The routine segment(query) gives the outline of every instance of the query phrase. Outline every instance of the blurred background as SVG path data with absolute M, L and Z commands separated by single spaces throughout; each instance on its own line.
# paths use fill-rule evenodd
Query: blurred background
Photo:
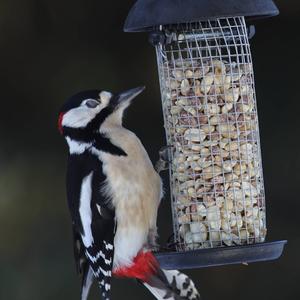
M 1 55 L 0 90 L 1 97 L 0 122 L 0 299 L 17 300 L 79 299 L 80 284 L 76 274 L 73 259 L 70 222 L 65 193 L 65 177 L 67 150 L 65 143 L 56 128 L 58 108 L 67 97 L 82 89 L 99 88 L 117 91 L 145 84 L 148 89 L 134 103 L 126 115 L 126 126 L 136 132 L 143 142 L 153 162 L 157 159 L 159 148 L 165 144 L 155 54 L 154 49 L 149 45 L 145 34 L 126 34 L 122 32 L 123 23 L 134 0 L 111 1 L 89 0 L 62 1 L 58 0 L 0 0 L 0 51 Z M 252 42 L 252 46 L 258 98 L 268 217 L 268 241 L 288 238 L 289 242 L 282 258 L 278 261 L 241 266 L 222 267 L 189 271 L 199 288 L 204 299 L 250 299 L 263 300 L 300 299 L 300 261 L 298 257 L 300 242 L 300 202 L 298 191 L 300 175 L 299 124 L 300 100 L 299 96 L 300 44 L 299 26 L 300 2 L 291 0 L 276 0 L 282 14 L 278 17 L 256 22 L 257 33 Z M 115 280 L 112 292 L 112 299 L 153 299 L 147 291 L 132 281 Z M 162 244 L 171 232 L 170 203 L 167 195 L 160 210 L 159 223 Z M 91 299 L 100 299 L 95 287 L 92 292 Z

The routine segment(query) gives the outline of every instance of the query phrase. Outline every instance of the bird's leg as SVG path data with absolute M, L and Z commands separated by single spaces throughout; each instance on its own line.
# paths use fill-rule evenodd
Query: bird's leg
M 159 159 L 156 164 L 155 166 L 155 170 L 159 173 L 160 173 L 165 170 L 169 169 L 169 165 L 171 162 L 170 156 L 171 158 L 170 152 L 172 148 L 172 146 L 163 146 L 159 151 Z

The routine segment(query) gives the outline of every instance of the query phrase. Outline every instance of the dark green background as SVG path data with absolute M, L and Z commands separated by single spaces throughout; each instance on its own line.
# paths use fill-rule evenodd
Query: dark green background
M 157 151 L 164 143 L 159 89 L 154 49 L 148 44 L 146 34 L 124 34 L 121 27 L 133 1 L 68 0 L 0 0 L 0 51 L 1 55 L 0 90 L 1 99 L 0 112 L 0 300 L 42 300 L 79 299 L 79 282 L 75 272 L 72 254 L 70 222 L 66 204 L 64 181 L 66 165 L 66 145 L 56 129 L 57 111 L 66 97 L 82 89 L 99 88 L 116 91 L 145 84 L 148 89 L 133 104 L 126 116 L 126 125 L 141 138 L 153 161 L 157 159 Z M 288 239 L 289 243 L 283 257 L 275 262 L 197 270 L 190 272 L 205 299 L 247 299 L 265 300 L 300 299 L 300 264 L 298 255 L 300 246 L 299 223 L 300 210 L 299 187 L 300 158 L 299 145 L 300 86 L 299 31 L 300 3 L 294 0 L 277 0 L 282 14 L 278 17 L 257 22 L 257 33 L 252 42 L 253 57 L 255 65 L 268 212 L 268 240 Z M 133 281 L 114 281 L 112 299 L 153 299 L 147 292 Z M 166 196 L 160 212 L 159 222 L 163 242 L 171 231 L 169 201 Z M 99 299 L 97 290 L 93 289 L 91 299 Z

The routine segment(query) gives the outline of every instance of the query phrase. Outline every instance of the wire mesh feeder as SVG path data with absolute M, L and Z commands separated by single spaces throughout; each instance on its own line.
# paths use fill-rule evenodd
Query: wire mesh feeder
M 249 38 L 254 32 L 247 28 L 245 19 L 278 15 L 278 10 L 271 0 L 236 1 L 208 0 L 188 0 L 175 2 L 171 0 L 138 0 L 129 13 L 124 28 L 127 32 L 150 31 L 150 41 L 156 49 L 167 143 L 170 150 L 170 178 L 174 232 L 174 244 L 156 255 L 162 267 L 166 269 L 183 269 L 271 260 L 280 258 L 286 241 L 264 242 L 267 234 L 265 199 L 254 80 Z
M 166 132 L 168 145 L 172 146 L 172 166 L 170 171 L 175 241 L 178 250 L 186 250 L 248 244 L 265 241 L 266 232 L 265 199 L 259 137 L 259 132 L 251 56 L 246 25 L 243 17 L 233 17 L 174 26 L 167 26 L 160 28 L 171 36 L 172 41 L 164 45 L 160 44 L 156 46 Z

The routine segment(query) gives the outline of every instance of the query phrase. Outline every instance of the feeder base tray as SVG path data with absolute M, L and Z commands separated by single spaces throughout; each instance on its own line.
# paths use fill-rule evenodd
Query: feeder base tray
M 168 270 L 181 269 L 191 269 L 237 264 L 246 264 L 255 262 L 275 260 L 281 256 L 285 245 L 288 241 L 284 240 L 282 241 L 269 242 L 257 244 L 241 246 L 223 247 L 218 248 L 204 249 L 182 252 L 165 252 L 157 253 L 156 255 L 161 267 Z

